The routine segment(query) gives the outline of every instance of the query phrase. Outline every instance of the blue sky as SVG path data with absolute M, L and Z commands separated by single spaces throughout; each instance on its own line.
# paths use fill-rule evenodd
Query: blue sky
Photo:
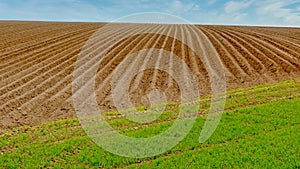
M 230 1 L 222 0 L 140 0 L 0 0 L 0 20 L 32 20 L 55 21 L 85 21 L 108 22 L 112 21 L 130 14 L 144 12 L 160 12 L 178 16 L 192 23 L 207 24 L 245 25 L 261 25 L 284 26 L 300 26 L 300 0 L 232 0 Z

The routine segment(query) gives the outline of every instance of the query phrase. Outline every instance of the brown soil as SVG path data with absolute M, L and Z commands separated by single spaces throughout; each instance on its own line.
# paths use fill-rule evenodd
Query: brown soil
M 128 65 L 128 69 L 134 70 L 142 65 L 153 64 L 160 66 L 166 66 L 169 70 L 180 72 L 172 62 L 172 58 L 160 52 L 156 53 L 157 59 L 151 59 L 150 55 L 146 55 L 142 58 L 128 58 L 134 53 L 141 50 L 162 49 L 176 55 L 183 60 L 195 76 L 200 95 L 208 94 L 211 90 L 209 82 L 209 75 L 205 62 L 210 64 L 212 70 L 218 66 L 216 60 L 220 60 L 224 66 L 227 83 L 227 90 L 239 87 L 246 87 L 257 84 L 275 82 L 282 80 L 300 77 L 300 28 L 243 27 L 223 26 L 197 26 L 197 30 L 185 25 L 152 25 L 143 24 L 135 27 L 140 29 L 151 30 L 155 32 L 165 32 L 164 35 L 152 33 L 142 33 L 120 40 L 110 47 L 105 57 L 100 61 L 96 78 L 95 88 L 99 107 L 105 110 L 115 110 L 111 95 L 112 85 L 111 87 L 112 72 L 122 63 Z M 72 86 L 74 66 L 78 56 L 87 41 L 97 29 L 105 25 L 101 23 L 66 23 L 44 22 L 24 22 L 2 21 L 0 25 L 0 77 L 0 129 L 4 129 L 24 125 L 35 125 L 42 122 L 72 117 L 76 116 L 72 100 Z M 174 101 L 180 98 L 180 90 L 174 79 L 164 71 L 150 69 L 142 73 L 138 73 L 131 81 L 129 87 L 130 99 L 135 106 L 150 104 L 146 96 L 153 88 L 165 92 L 168 101 Z M 105 41 L 109 41 L 111 36 L 108 31 L 106 36 L 100 37 Z M 200 57 L 193 50 L 205 50 Z M 119 34 L 125 34 L 133 30 L 123 29 Z M 184 44 L 190 39 L 193 47 Z M 115 27 L 126 25 L 116 24 Z

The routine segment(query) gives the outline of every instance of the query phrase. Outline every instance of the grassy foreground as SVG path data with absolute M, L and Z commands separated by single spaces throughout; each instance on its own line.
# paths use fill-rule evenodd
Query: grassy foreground
M 50 168 L 121 168 L 125 167 L 130 168 L 222 168 L 300 168 L 300 79 L 281 82 L 276 84 L 268 84 L 256 86 L 245 89 L 236 89 L 227 93 L 226 111 L 223 114 L 222 119 L 217 129 L 211 138 L 203 144 L 199 144 L 198 139 L 206 117 L 199 115 L 193 128 L 186 138 L 174 148 L 166 153 L 152 158 L 138 159 L 127 158 L 118 156 L 105 151 L 92 142 L 82 129 L 77 119 L 69 119 L 46 123 L 32 127 L 24 126 L 10 130 L 4 131 L 0 131 L 0 168 L 39 168 L 43 167 Z M 119 130 L 129 135 L 148 137 L 149 133 L 154 135 L 166 129 L 172 125 L 173 121 L 162 118 L 154 123 L 149 125 L 141 125 L 137 126 L 136 124 L 119 125 L 123 120 L 119 118 L 111 118 L 109 122 Z M 203 102 L 204 108 L 208 108 L 209 103 Z

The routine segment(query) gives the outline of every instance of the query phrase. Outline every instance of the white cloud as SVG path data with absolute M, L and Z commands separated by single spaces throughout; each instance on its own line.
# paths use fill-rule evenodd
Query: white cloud
M 269 20 L 268 22 L 272 21 L 275 25 L 277 21 L 278 24 L 289 25 L 295 25 L 299 26 L 300 24 L 300 13 L 298 9 L 289 7 L 290 8 L 286 7 L 295 4 L 295 1 L 289 0 L 291 1 L 281 1 L 277 0 L 274 2 L 273 0 L 273 3 L 258 3 L 258 7 L 256 10 L 256 12 L 260 20 Z
M 212 5 L 216 3 L 218 1 L 216 0 L 208 0 L 207 4 L 210 5 Z
M 170 5 L 171 9 L 175 11 L 181 10 L 185 8 L 186 7 L 181 1 L 177 0 L 173 0 Z
M 241 23 L 244 22 L 245 18 L 249 15 L 246 13 L 238 13 L 240 14 L 236 14 L 233 19 L 233 21 L 237 23 Z
M 253 2 L 254 1 L 250 1 L 246 0 L 247 1 L 238 2 L 240 1 L 230 1 L 226 3 L 225 3 L 224 7 L 224 11 L 227 13 L 232 13 L 237 12 L 250 6 Z
M 173 14 L 181 14 L 185 12 L 187 12 L 194 8 L 197 8 L 198 7 L 197 4 L 192 3 L 188 2 L 183 2 L 179 0 L 173 0 L 170 2 L 169 0 L 168 2 L 164 1 L 164 5 L 162 4 L 161 3 L 162 10 L 163 12 L 167 12 Z
M 90 4 L 83 1 L 75 0 L 69 0 L 53 1 L 49 0 L 39 1 L 32 0 L 27 2 L 19 3 L 15 6 L 10 4 L 1 4 L 0 2 L 0 15 L 2 19 L 17 20 L 40 20 L 63 21 L 102 21 L 108 18 L 103 15 L 99 12 L 98 8 Z M 3 9 L 1 6 L 5 6 Z M 64 3 L 64 5 L 60 4 Z

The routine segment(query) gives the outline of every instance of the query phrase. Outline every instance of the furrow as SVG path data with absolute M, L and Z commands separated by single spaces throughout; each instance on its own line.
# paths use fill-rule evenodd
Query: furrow
M 10 90 L 11 90 L 26 83 L 35 77 L 42 74 L 52 67 L 56 66 L 58 64 L 63 61 L 64 61 L 68 58 L 64 57 L 61 57 L 59 54 L 63 52 L 64 54 L 67 49 L 73 48 L 74 43 L 78 43 L 78 41 L 83 45 L 86 40 L 92 32 L 85 32 L 85 34 L 81 36 L 79 36 L 71 40 L 67 41 L 64 46 L 55 50 L 53 50 L 53 48 L 51 53 L 43 53 L 39 55 L 36 55 L 37 58 L 41 56 L 41 58 L 45 60 L 35 59 L 34 62 L 30 62 L 27 64 L 16 69 L 16 72 L 14 72 L 10 74 L 5 74 L 1 77 L 5 80 L 2 80 L 0 91 L 1 94 L 6 93 L 3 89 Z M 14 80 L 17 79 L 19 80 Z
M 170 43 L 170 37 L 169 39 L 172 29 L 172 25 L 167 25 L 168 29 L 168 31 L 160 49 L 169 49 L 169 51 L 171 50 L 171 46 L 170 45 L 172 44 L 172 40 Z M 163 77 L 158 77 L 158 70 L 154 70 L 153 75 L 151 78 L 152 79 L 150 84 L 151 88 L 152 86 L 154 89 L 157 84 L 157 80 L 159 80 L 156 78 L 161 78 Z M 155 66 L 157 68 L 159 68 L 160 64 L 161 61 L 162 63 L 163 58 L 162 51 L 160 51 L 158 55 L 158 57 L 156 61 Z
M 157 44 L 159 40 L 162 36 L 167 30 L 167 26 L 162 25 L 159 30 L 158 30 L 154 32 L 158 32 L 158 38 L 157 35 L 153 35 L 145 46 L 150 49 L 149 50 L 149 51 L 145 57 L 145 59 L 141 65 L 141 68 L 145 68 L 148 63 L 150 62 L 152 52 L 153 54 L 153 49 L 152 47 L 156 44 Z M 131 88 L 131 90 L 136 90 L 140 87 L 142 79 L 145 79 L 145 75 L 147 75 L 143 73 L 142 75 L 138 75 L 133 81 Z
M 6 39 L 5 44 L 2 44 L 8 46 L 5 48 L 14 49 L 18 49 L 25 46 L 27 44 L 31 45 L 30 41 L 35 42 L 40 41 L 44 41 L 43 37 L 44 38 L 50 35 L 55 35 L 63 32 L 67 32 L 72 30 L 76 30 L 84 28 L 101 26 L 101 24 L 88 24 L 84 23 L 86 24 L 53 24 L 41 26 L 42 25 L 36 25 L 36 27 L 23 31 L 15 32 L 10 35 L 11 34 L 6 34 L 5 37 L 1 37 Z M 14 37 L 12 38 L 7 38 L 9 37 Z
M 110 58 L 111 62 L 105 65 L 101 71 L 100 69 L 98 74 L 102 76 L 97 76 L 96 83 L 100 85 L 99 86 L 96 90 L 98 103 L 102 103 L 106 98 L 110 96 L 111 92 L 111 87 L 110 82 L 112 73 L 120 63 L 124 61 L 124 60 L 127 56 L 128 55 L 132 53 L 137 52 L 144 47 L 147 43 L 147 42 L 152 37 L 144 33 L 140 35 L 140 34 L 133 36 L 123 40 L 121 41 L 123 42 L 116 47 L 112 47 L 112 50 L 108 53 L 107 57 Z M 155 29 L 153 30 L 158 29 L 152 26 L 145 26 L 145 27 L 143 32 L 150 32 L 148 31 Z M 134 68 L 134 64 L 130 62 L 130 65 L 127 71 L 129 71 Z
M 110 81 L 112 76 L 112 72 L 116 67 L 116 66 L 124 60 L 128 54 L 136 52 L 138 52 L 142 47 L 143 46 L 149 42 L 147 40 L 151 38 L 151 36 L 147 36 L 147 34 L 140 34 L 142 35 L 137 35 L 129 37 L 130 38 L 123 39 L 121 44 L 117 44 L 117 46 L 110 47 L 112 48 L 111 52 L 107 54 L 107 57 L 111 58 L 109 64 L 108 62 L 102 70 L 98 70 L 96 82 L 98 84 L 96 90 L 97 95 L 97 99 L 99 106 L 104 108 L 105 109 L 109 109 L 114 108 L 109 105 L 109 101 L 105 100 L 109 95 L 111 91 Z M 140 26 L 140 30 L 143 27 L 144 30 L 149 27 L 153 30 L 154 28 L 149 25 L 145 25 L 147 26 Z M 88 96 L 81 102 L 86 102 L 84 101 L 91 96 Z M 136 33 L 140 32 L 143 33 L 143 31 L 139 30 L 140 31 L 135 31 Z M 145 35 L 147 39 L 142 41 L 145 37 Z
M 299 69 L 300 64 L 300 60 L 296 60 L 289 57 L 285 57 L 287 56 L 277 51 L 279 50 L 279 49 L 261 40 L 251 36 L 251 35 L 244 33 L 242 33 L 243 37 L 248 41 L 254 46 L 258 49 L 259 49 L 263 52 L 268 56 L 272 58 L 277 64 L 281 65 L 282 69 L 287 72 L 289 73 L 293 70 L 297 69 L 297 66 Z M 235 36 L 239 36 L 240 35 L 234 32 L 232 30 L 231 33 L 237 35 Z
M 31 31 L 33 29 L 38 28 L 49 27 L 50 25 L 49 23 L 47 24 L 34 23 L 28 24 L 29 23 L 25 24 L 21 23 L 22 24 L 13 24 L 5 26 L 2 23 L 0 29 L 0 30 L 2 34 L 0 36 L 1 38 L 5 38 L 11 36 L 11 35 L 15 35 L 24 34 Z
M 245 37 L 242 38 L 229 32 L 224 30 L 223 32 L 229 36 L 230 36 L 241 43 L 242 44 L 243 44 L 246 49 L 251 52 L 252 55 L 260 60 L 265 66 L 266 70 L 273 73 L 277 72 L 279 67 L 278 67 L 279 65 L 267 56 L 264 52 L 259 49 L 255 47 L 255 44 L 253 44 L 246 40 Z
M 142 53 L 138 53 L 138 55 L 131 55 L 131 57 L 125 57 L 121 64 L 131 65 L 128 67 L 123 67 L 123 70 L 119 68 L 117 72 L 124 72 L 120 78 L 126 77 L 130 73 L 134 72 L 138 73 L 132 79 L 127 79 L 130 80 L 129 87 L 128 91 L 131 104 L 125 105 L 130 108 L 131 106 L 136 107 L 142 105 L 148 105 L 150 103 L 142 99 L 151 88 L 151 76 L 153 72 L 153 69 L 148 69 L 141 71 L 147 67 L 147 64 L 156 63 L 157 59 L 153 59 L 155 54 L 159 55 L 159 53 L 154 53 L 152 48 L 150 47 L 154 45 L 153 41 L 154 42 L 158 36 L 155 36 L 157 32 L 161 32 L 159 30 L 165 29 L 167 32 L 167 26 L 156 25 L 151 29 L 150 33 L 144 34 L 145 38 L 142 39 L 140 43 L 133 47 L 136 48 L 125 55 L 132 54 L 136 51 L 137 52 L 146 49 L 146 51 Z M 107 96 L 104 100 L 104 104 L 109 105 L 109 107 L 114 108 L 115 103 L 112 99 L 108 93 Z M 96 90 L 101 91 L 101 87 Z M 104 110 L 107 108 L 103 107 L 102 109 Z M 110 102 L 113 104 L 106 104 Z M 139 78 L 138 81 L 135 79 Z M 99 101 L 100 104 L 101 106 L 101 102 Z M 138 87 L 134 87 L 138 85 Z M 109 90 L 111 90 L 111 86 L 110 88 Z
M 125 36 L 123 30 L 126 30 L 127 34 L 127 35 L 135 31 L 136 27 L 133 25 L 123 26 L 125 25 L 115 25 L 111 27 L 113 28 L 105 28 L 111 31 L 108 32 L 110 32 L 109 37 L 105 31 L 104 33 L 107 38 L 105 39 L 104 40 L 102 36 L 98 36 L 98 34 L 102 35 L 103 31 L 101 29 L 101 32 L 97 32 L 90 38 L 88 42 L 88 46 L 85 46 L 81 55 L 85 56 L 80 58 L 79 59 L 76 63 L 76 64 L 81 66 L 76 71 L 77 76 L 80 77 L 87 72 L 97 65 L 94 63 L 101 63 L 96 67 L 101 67 L 101 68 L 111 61 L 111 60 L 106 57 L 99 57 L 111 50 L 111 48 L 118 45 L 118 39 L 119 39 Z M 80 89 L 75 89 L 77 90 L 81 89 L 79 88 Z
M 38 41 L 37 43 L 32 44 L 32 42 L 29 42 L 24 45 L 24 47 L 18 47 L 16 51 L 10 51 L 7 53 L 2 54 L 2 56 L 1 60 L 3 61 L 1 65 L 0 66 L 1 69 L 13 63 L 15 64 L 23 61 L 24 60 L 29 59 L 35 55 L 42 51 L 46 48 L 52 48 L 56 45 L 61 43 L 59 42 L 63 40 L 63 39 L 67 39 L 71 36 L 75 36 L 86 31 L 89 31 L 94 28 L 86 28 L 80 29 L 78 28 L 71 32 L 68 30 L 64 30 L 66 31 L 62 34 L 57 35 L 53 37 L 52 37 L 48 34 L 47 37 L 51 37 L 51 38 L 45 39 L 43 37 L 42 41 Z M 31 45 L 26 45 L 26 44 L 30 44 Z
M 227 67 L 231 67 L 230 70 L 232 74 L 236 75 L 239 80 L 243 78 L 245 76 L 250 76 L 253 74 L 253 70 L 254 70 L 241 55 L 238 51 L 235 51 L 234 47 L 225 39 L 218 34 L 207 29 L 200 27 L 197 28 L 201 29 L 213 44 L 218 52 L 220 57 L 223 61 L 223 64 L 227 65 L 225 66 Z
M 183 59 L 185 63 L 189 68 L 193 68 L 190 55 L 189 52 L 189 48 L 186 36 L 187 36 L 186 30 L 186 26 L 182 25 L 180 25 L 180 31 L 179 36 L 180 34 L 181 48 L 181 54 Z M 184 72 L 184 77 L 186 77 L 185 73 L 186 73 L 188 72 Z
M 299 35 L 299 31 L 295 30 L 292 28 L 287 28 L 279 29 L 281 28 L 276 28 L 273 30 L 272 30 L 273 28 L 268 27 L 267 29 L 263 28 L 250 29 L 250 30 L 254 30 L 259 33 L 260 32 L 268 36 L 276 36 L 291 42 L 294 43 L 299 44 L 300 38 L 294 35 Z M 300 29 L 298 28 L 297 28 L 298 30 Z
M 63 46 L 65 46 L 61 49 L 54 50 L 52 49 L 53 52 L 59 53 L 59 51 L 63 51 L 64 49 L 68 49 L 70 45 L 71 46 L 73 45 L 72 42 L 73 41 L 67 41 L 68 45 L 69 46 L 62 45 L 58 45 L 58 47 Z M 52 60 L 56 58 L 52 58 L 48 57 L 48 53 L 49 54 L 48 52 L 46 56 L 42 56 L 46 58 L 46 61 L 40 62 L 39 64 L 43 63 L 44 64 L 49 65 L 52 63 L 48 61 L 50 60 L 48 59 L 52 59 Z M 88 39 L 88 36 L 93 33 L 95 31 L 93 30 L 89 33 L 90 32 L 85 32 L 85 33 L 87 36 L 86 38 L 82 35 L 80 36 L 77 36 L 81 38 L 81 39 Z M 76 42 L 78 40 L 80 40 L 75 38 L 78 38 L 76 37 L 73 37 L 74 42 Z M 56 57 L 57 59 L 61 59 L 58 56 L 54 55 L 54 57 Z M 38 67 L 43 67 L 41 66 L 40 66 Z M 36 64 L 35 66 L 37 66 Z
M 212 78 L 210 77 L 209 77 L 209 73 L 212 75 L 221 75 L 225 72 L 219 72 L 222 70 L 218 69 L 222 67 L 222 65 L 217 64 L 222 62 L 221 61 L 219 57 L 217 52 L 214 47 L 209 40 L 202 31 L 194 27 L 190 27 L 189 25 L 189 30 L 191 33 L 192 37 L 194 37 L 192 42 L 193 42 L 195 49 L 199 51 L 200 56 L 198 56 L 197 55 L 203 64 L 202 69 L 205 69 L 206 73 L 207 72 L 205 77 L 208 78 Z M 216 61 L 219 60 L 220 62 Z
M 250 51 L 244 46 L 245 42 L 241 41 L 239 41 L 228 35 L 220 31 L 215 28 L 210 28 L 212 27 L 208 28 L 213 31 L 217 34 L 221 36 L 221 37 L 225 39 L 232 45 L 233 45 L 236 51 L 241 53 L 241 54 L 247 61 L 255 70 L 259 75 L 263 74 L 265 67 L 261 62 L 259 59 L 252 55 L 251 51 Z
M 201 87 L 201 83 L 205 82 L 207 80 L 208 76 L 207 70 L 206 69 L 204 65 L 201 60 L 201 57 L 196 55 L 195 54 L 196 51 L 193 50 L 198 50 L 195 44 L 195 40 L 193 35 L 191 31 L 189 30 L 191 30 L 193 26 L 188 25 L 186 29 L 187 33 L 187 40 L 190 45 L 193 48 L 188 50 L 188 54 L 190 58 L 191 62 L 191 70 L 192 70 L 194 75 L 196 78 L 198 84 L 198 88 Z
M 4 50 L 8 50 L 1 55 L 6 56 L 10 56 L 10 54 L 16 53 L 26 49 L 30 47 L 36 46 L 43 42 L 44 41 L 62 36 L 69 33 L 70 30 L 77 31 L 82 27 L 78 27 L 78 29 L 77 29 L 70 27 L 64 26 L 60 26 L 62 27 L 57 27 L 46 29 L 45 28 L 45 32 L 41 31 L 37 31 L 37 33 L 33 33 L 29 32 L 28 34 L 31 33 L 31 35 L 27 35 L 25 34 L 21 40 L 19 39 L 17 39 L 17 35 L 12 35 L 11 41 L 8 45 L 8 47 L 5 47 Z M 55 36 L 54 35 L 57 37 L 51 37 L 51 36 Z M 55 30 L 50 30 L 53 29 Z M 8 58 L 10 57 L 5 57 Z
M 197 34 L 199 30 L 195 30 L 195 26 L 193 25 L 179 25 L 180 29 L 179 37 L 182 41 L 180 49 L 181 49 L 181 52 L 180 52 L 183 57 L 184 62 L 188 67 L 190 70 L 195 81 L 196 82 L 194 82 L 197 87 L 198 92 L 197 95 L 201 96 L 210 93 L 211 90 L 209 82 L 209 74 L 206 68 L 205 64 L 205 60 L 203 59 L 204 55 L 202 51 L 201 43 L 203 43 L 204 42 L 200 41 L 196 35 Z M 192 79 L 186 79 L 187 76 L 188 78 L 188 72 L 184 71 L 182 75 L 182 79 L 184 79 L 187 81 Z
M 243 35 L 248 37 L 254 40 L 260 42 L 258 43 L 264 44 L 262 45 L 275 53 L 281 58 L 297 67 L 299 67 L 300 63 L 300 58 L 295 57 L 285 50 L 279 47 L 273 43 L 270 43 L 270 41 L 266 41 L 260 38 L 252 33 L 248 31 L 235 30 L 234 32 L 239 32 L 243 34 Z
M 72 95 L 71 84 L 72 80 L 72 76 L 70 73 L 64 80 L 63 82 L 58 82 L 61 84 L 58 84 L 52 88 L 47 92 L 52 93 L 51 95 L 42 95 L 38 97 L 43 97 L 45 100 L 38 105 L 42 105 L 41 106 L 37 106 L 37 104 L 32 104 L 36 106 L 31 107 L 31 111 L 37 112 L 51 112 L 51 113 L 51 114 L 47 114 L 47 117 L 52 114 L 53 111 L 58 111 L 62 112 L 58 114 L 65 114 L 66 111 L 69 116 L 70 114 L 74 115 L 72 103 L 69 100 Z M 121 34 L 126 34 L 127 32 L 125 31 Z M 53 91 L 57 91 L 57 92 L 53 94 L 53 92 Z M 36 100 L 39 101 L 39 99 Z M 65 83 L 66 85 L 63 84 Z
M 168 69 L 169 73 L 173 74 L 174 72 L 174 68 L 173 64 L 174 65 L 172 57 L 171 56 L 168 62 L 167 61 L 168 67 Z M 178 25 L 174 25 L 173 28 L 174 26 L 174 36 L 176 39 L 179 31 Z M 175 40 L 173 40 L 171 44 L 171 53 L 174 53 L 175 47 Z M 173 79 L 172 80 L 171 76 L 167 76 L 169 77 L 168 80 L 168 88 L 171 88 L 171 86 Z
M 72 77 L 73 68 L 73 64 L 74 64 L 77 58 L 77 54 L 81 49 L 82 44 L 84 42 L 87 40 L 83 38 L 82 43 L 81 43 L 77 43 L 79 44 L 74 46 L 68 50 L 72 53 L 74 53 L 74 55 L 69 55 L 67 56 L 72 56 L 66 61 L 62 62 L 58 62 L 59 64 L 50 70 L 44 73 L 44 75 L 43 75 L 45 78 L 44 82 L 35 87 L 34 92 L 36 92 L 39 90 L 38 89 L 47 91 L 47 86 L 55 86 L 55 85 L 60 83 L 60 81 L 63 81 L 61 87 L 65 87 L 66 84 L 71 84 L 71 80 L 66 83 L 64 80 L 66 76 Z M 37 96 L 41 95 L 42 93 L 41 91 Z M 39 79 L 37 77 L 35 81 Z M 47 92 L 54 93 L 50 91 L 49 91 Z M 64 52 L 67 53 L 68 53 L 68 51 Z M 65 56 L 62 54 L 61 54 L 61 55 Z M 48 76 L 49 78 L 49 79 L 47 78 Z M 28 89 L 28 87 L 25 88 Z
M 56 73 L 58 72 L 56 71 L 61 71 L 65 72 L 66 71 L 71 71 L 69 70 L 65 70 L 63 66 L 66 66 L 76 61 L 76 57 L 66 62 L 62 60 L 63 64 L 62 64 L 58 67 L 44 76 L 38 76 L 32 83 L 34 84 L 26 84 L 30 86 L 21 86 L 22 88 L 18 90 L 13 89 L 9 94 L 2 95 L 1 98 L 1 102 L 3 102 L 0 109 L 2 109 L 6 112 L 10 112 L 8 111 L 12 109 L 10 108 L 17 108 L 21 106 L 23 104 L 27 102 L 31 99 L 42 93 L 49 87 L 55 85 L 56 81 L 59 81 L 60 79 L 65 77 L 63 73 L 60 78 Z M 73 56 L 80 52 L 80 45 L 75 46 L 68 51 L 60 54 L 62 55 L 67 55 L 68 59 Z M 53 76 L 57 77 L 55 78 L 56 79 L 49 82 L 47 79 Z M 45 81 L 43 81 L 44 79 L 45 77 Z M 58 64 L 60 63 L 59 61 Z
M 251 31 L 252 36 L 256 37 L 269 43 L 284 51 L 288 53 L 294 57 L 298 58 L 299 60 L 300 56 L 300 46 L 284 40 L 283 39 L 279 39 L 274 36 L 263 34 L 265 33 L 262 33 Z
M 44 38 L 52 34 L 56 34 L 67 30 L 73 29 L 75 28 L 69 25 L 63 25 L 59 26 L 53 25 L 45 25 L 43 26 L 39 25 L 35 25 L 37 26 L 31 28 L 16 32 L 13 32 L 9 34 L 5 34 L 5 36 L 4 37 L 0 37 L 6 39 L 2 45 L 1 44 L 1 49 L 5 49 L 4 50 L 8 48 L 9 50 L 14 49 L 20 49 L 21 47 L 28 46 L 25 44 L 31 44 L 30 41 L 37 42 L 35 41 L 40 41 L 44 40 L 41 38 Z M 14 37 L 12 38 L 7 38 L 9 37 Z

